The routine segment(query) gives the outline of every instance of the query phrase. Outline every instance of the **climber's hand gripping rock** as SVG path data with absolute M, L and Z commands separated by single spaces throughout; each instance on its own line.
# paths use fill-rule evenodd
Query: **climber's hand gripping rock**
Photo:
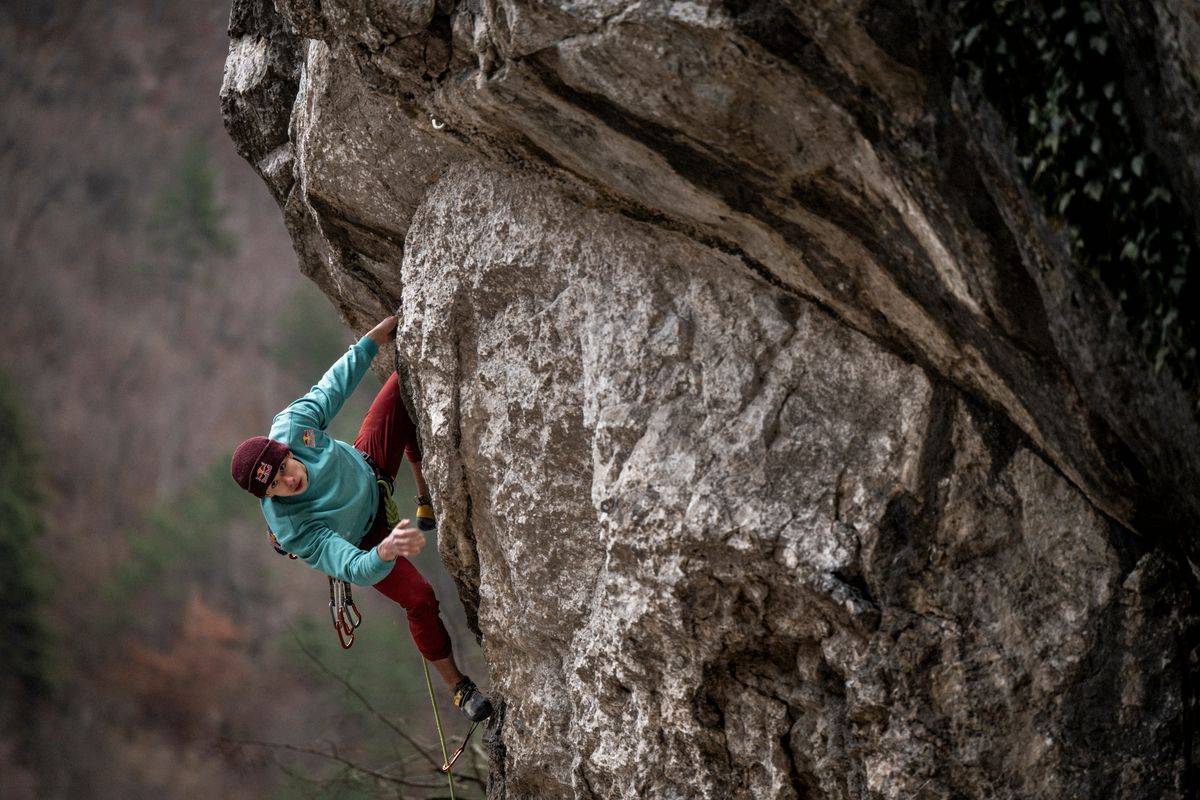
M 398 322 L 398 317 L 392 314 L 381 321 L 366 334 L 380 347 L 395 339 Z

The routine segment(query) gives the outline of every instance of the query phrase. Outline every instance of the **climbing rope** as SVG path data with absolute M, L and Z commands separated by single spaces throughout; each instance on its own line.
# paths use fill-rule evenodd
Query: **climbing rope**
M 390 528 L 394 528 L 400 522 L 400 514 L 393 497 L 393 493 L 392 486 L 386 481 L 381 479 L 377 481 L 385 507 L 386 518 Z
M 451 800 L 456 800 L 453 776 L 450 770 L 451 762 L 447 751 L 444 733 L 428 668 L 428 662 L 422 657 L 421 659 L 428 691 L 433 711 L 444 761 L 444 765 L 442 771 L 446 773 L 448 780 Z

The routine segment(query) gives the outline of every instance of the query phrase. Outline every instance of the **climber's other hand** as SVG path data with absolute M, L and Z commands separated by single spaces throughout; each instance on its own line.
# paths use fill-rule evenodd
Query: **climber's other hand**
M 385 561 L 393 561 L 398 557 L 410 557 L 419 553 L 425 543 L 425 537 L 418 529 L 409 527 L 410 520 L 404 518 L 380 543 L 377 547 L 378 556 Z

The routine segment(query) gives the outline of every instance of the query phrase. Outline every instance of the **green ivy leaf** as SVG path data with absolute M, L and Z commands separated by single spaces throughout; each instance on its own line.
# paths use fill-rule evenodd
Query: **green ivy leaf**
M 1106 25 L 1101 0 L 1043 6 L 1012 0 L 991 0 L 983 3 L 957 0 L 951 6 L 963 32 L 951 45 L 960 52 L 958 72 L 970 85 L 979 89 L 1008 119 L 1016 138 L 1016 158 L 1034 193 L 1039 195 L 1052 225 L 1065 236 L 1071 256 L 1118 295 L 1119 306 L 1148 360 L 1183 381 L 1200 411 L 1200 374 L 1195 345 L 1182 355 L 1200 330 L 1200 313 L 1181 306 L 1185 290 L 1190 293 L 1200 273 L 1200 259 L 1191 259 L 1195 233 L 1185 224 L 1171 192 L 1152 167 L 1149 153 L 1135 146 L 1143 139 L 1130 109 L 1126 109 L 1118 81 L 1105 79 L 1119 68 L 1113 37 Z M 1079 194 L 1088 199 L 1082 206 L 1074 202 Z

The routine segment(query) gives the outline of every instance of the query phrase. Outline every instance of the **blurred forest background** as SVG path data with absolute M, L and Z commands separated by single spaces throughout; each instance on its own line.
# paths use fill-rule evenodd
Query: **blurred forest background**
M 264 432 L 272 414 L 309 387 L 359 333 L 346 330 L 325 298 L 300 275 L 278 209 L 249 167 L 237 157 L 221 125 L 218 97 L 226 48 L 227 4 L 154 0 L 0 1 L 0 166 L 4 187 L 0 225 L 0 637 L 0 798 L 331 798 L 447 796 L 434 766 L 436 735 L 420 665 L 401 611 L 366 588 L 354 593 L 366 620 L 353 650 L 342 652 L 329 621 L 325 577 L 272 551 L 256 504 L 227 478 L 231 450 L 244 437 Z M 466 669 L 487 679 L 452 583 L 438 564 L 433 540 L 417 562 L 435 586 Z M 338 419 L 337 436 L 351 439 L 379 381 L 371 375 Z M 483 758 L 475 748 L 458 784 L 458 797 L 481 797 Z M 466 728 L 441 688 L 442 714 L 455 747 Z

